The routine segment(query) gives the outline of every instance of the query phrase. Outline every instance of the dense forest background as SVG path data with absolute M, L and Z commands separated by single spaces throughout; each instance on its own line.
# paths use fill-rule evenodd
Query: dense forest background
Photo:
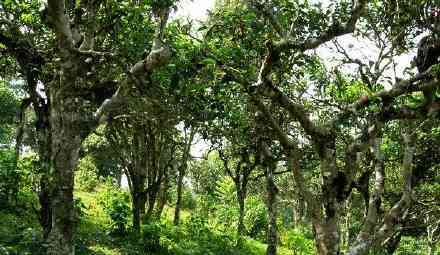
M 202 22 L 178 16 L 179 0 L 1 0 L 0 9 L 0 254 L 41 254 L 60 255 L 83 254 L 268 254 L 315 254 L 326 255 L 349 254 L 440 254 L 440 114 L 440 7 L 437 0 L 350 0 L 328 1 L 286 0 L 218 0 Z

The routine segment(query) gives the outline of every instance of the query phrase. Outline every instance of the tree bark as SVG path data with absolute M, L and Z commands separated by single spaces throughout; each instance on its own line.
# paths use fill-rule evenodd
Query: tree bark
M 180 167 L 179 166 L 177 185 L 177 199 L 175 209 L 174 219 L 173 221 L 174 225 L 178 225 L 180 221 L 180 214 L 182 198 L 183 186 L 183 181 L 188 164 L 188 158 L 189 160 L 191 146 L 193 141 L 196 130 L 194 127 L 190 130 L 190 132 L 186 138 L 185 145 L 185 147 L 183 151 L 182 161 Z
M 46 241 L 52 228 L 52 210 L 51 206 L 52 194 L 52 186 L 51 179 L 49 175 L 50 167 L 50 150 L 51 152 L 50 143 L 50 137 L 48 136 L 49 128 L 49 124 L 45 123 L 36 126 L 38 149 L 39 161 L 38 163 L 42 173 L 39 180 L 39 186 L 38 195 L 40 206 L 38 214 L 38 218 L 43 230 L 43 237 Z M 42 121 L 47 118 L 37 114 L 40 118 L 45 118 L 39 120 Z
M 146 195 L 144 191 L 144 185 L 145 179 L 140 176 L 135 175 L 137 176 L 132 175 L 131 180 L 132 178 L 132 188 L 131 192 L 132 198 L 132 222 L 134 231 L 139 234 L 140 232 L 141 220 L 143 215 L 145 211 L 146 197 Z
M 166 171 L 164 178 L 164 180 L 162 184 L 162 188 L 160 190 L 159 195 L 159 199 L 157 207 L 156 216 L 157 219 L 160 219 L 165 206 L 167 202 L 169 186 L 169 180 L 168 171 Z
M 380 139 L 376 138 L 373 148 L 374 148 L 376 160 L 376 164 L 375 168 L 376 174 L 375 189 L 373 193 L 369 208 L 368 213 L 361 231 L 357 237 L 355 242 L 350 248 L 347 254 L 352 255 L 360 255 L 367 254 L 373 248 L 377 247 L 395 234 L 397 228 L 400 224 L 401 218 L 411 205 L 413 184 L 412 185 L 413 174 L 412 167 L 415 150 L 415 144 L 416 136 L 415 132 L 410 132 L 403 135 L 405 147 L 402 165 L 402 171 L 404 182 L 403 192 L 399 201 L 392 206 L 393 207 L 384 214 L 382 222 L 378 221 L 378 216 L 381 204 L 381 197 L 384 191 L 384 169 L 383 156 L 380 147 Z
M 51 233 L 52 221 L 51 199 L 51 196 L 49 188 L 49 184 L 46 179 L 41 179 L 40 182 L 40 189 L 41 189 L 38 194 L 39 202 L 40 203 L 39 218 L 40 225 L 42 226 L 43 232 L 43 238 L 46 239 L 48 238 L 50 231 Z
M 245 209 L 245 200 L 246 196 L 245 191 L 241 188 L 242 189 L 237 189 L 237 196 L 239 207 L 239 217 L 238 222 L 237 233 L 239 237 L 240 238 L 246 231 L 244 223 Z
M 154 209 L 156 204 L 157 196 L 160 190 L 160 184 L 153 184 L 153 186 L 149 188 L 151 189 L 149 193 L 148 191 L 148 207 L 147 211 L 145 215 L 145 219 L 148 221 L 150 220 L 153 215 Z
M 278 233 L 276 220 L 277 214 L 276 205 L 275 207 L 277 193 L 278 191 L 273 179 L 273 172 L 275 168 L 275 164 L 271 163 L 267 168 L 266 181 L 266 186 L 268 194 L 267 195 L 268 220 L 267 241 L 268 244 L 266 252 L 267 255 L 276 255 L 277 253 Z
M 73 198 L 74 176 L 74 170 L 77 164 L 79 155 L 79 151 L 83 137 L 80 131 L 85 129 L 80 125 L 84 119 L 78 106 L 80 103 L 76 100 L 65 95 L 63 90 L 52 89 L 51 99 L 52 105 L 50 113 L 51 135 L 51 164 L 51 172 L 54 177 L 54 182 L 53 195 L 51 203 L 52 207 L 52 227 L 47 240 L 49 255 L 67 255 L 74 254 L 73 238 L 74 222 L 73 214 L 74 210 Z M 66 82 L 62 85 L 73 85 Z
M 145 203 L 145 198 L 143 198 L 142 194 L 138 193 L 134 193 L 136 194 L 132 194 L 132 220 L 133 228 L 136 233 L 140 233 L 141 219 L 144 212 Z
M 340 253 L 340 234 L 338 229 L 340 212 L 340 205 L 338 197 L 342 194 L 339 193 L 344 189 L 346 184 L 344 178 L 337 170 L 336 165 L 335 145 L 333 139 L 329 139 L 321 145 L 317 146 L 320 156 L 320 166 L 323 185 L 322 186 L 322 195 L 321 202 L 324 208 L 323 217 L 319 218 L 315 218 L 312 220 L 315 233 L 315 237 L 318 253 L 321 255 L 335 255 Z
M 178 225 L 180 221 L 180 214 L 182 199 L 183 182 L 184 174 L 185 176 L 185 171 L 184 167 L 179 167 L 178 179 L 177 184 L 177 199 L 175 209 L 175 211 L 173 223 L 174 225 Z

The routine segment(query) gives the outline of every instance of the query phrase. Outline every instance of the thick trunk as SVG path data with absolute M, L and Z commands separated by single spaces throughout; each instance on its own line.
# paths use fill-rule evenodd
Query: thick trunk
M 346 198 L 344 192 L 347 184 L 347 180 L 343 172 L 338 172 L 336 165 L 335 145 L 333 139 L 328 139 L 320 149 L 320 162 L 321 174 L 323 179 L 322 190 L 322 198 L 321 202 L 324 209 L 322 219 L 314 218 L 313 221 L 313 225 L 315 233 L 315 240 L 318 252 L 321 255 L 335 255 L 340 254 L 340 236 L 339 229 L 340 205 Z
M 136 233 L 140 233 L 141 219 L 145 211 L 145 207 L 146 199 L 144 195 L 140 192 L 134 192 L 136 193 L 132 193 L 132 218 L 133 228 Z
M 74 218 L 73 190 L 74 184 L 74 170 L 77 164 L 79 151 L 81 144 L 80 128 L 76 126 L 80 120 L 78 110 L 73 106 L 74 100 L 59 101 L 63 105 L 54 106 L 51 112 L 52 144 L 51 148 L 52 154 L 51 158 L 54 181 L 53 198 L 51 202 L 52 206 L 52 227 L 48 237 L 48 254 L 52 255 L 69 255 L 74 253 L 73 240 Z
M 323 255 L 336 255 L 340 254 L 339 249 L 339 232 L 337 227 L 336 218 L 334 218 L 325 223 L 320 222 L 320 219 L 313 219 L 314 236 L 318 252 L 318 254 Z
M 272 165 L 268 167 L 266 176 L 267 198 L 268 219 L 267 242 L 268 244 L 266 252 L 267 255 L 273 255 L 277 254 L 277 247 L 278 237 L 276 220 L 277 214 L 275 203 L 276 203 L 277 188 L 276 187 L 273 178 L 273 171 L 275 168 L 275 164 L 270 164 Z
M 177 185 L 177 199 L 175 208 L 174 221 L 173 220 L 174 225 L 178 225 L 180 221 L 180 214 L 182 198 L 183 180 L 185 172 L 185 169 L 182 167 L 179 168 L 179 173 Z

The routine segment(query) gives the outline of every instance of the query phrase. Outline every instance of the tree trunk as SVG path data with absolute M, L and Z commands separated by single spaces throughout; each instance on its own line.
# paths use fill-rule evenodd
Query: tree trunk
M 401 237 L 402 236 L 400 232 L 388 239 L 384 245 L 385 251 L 386 249 L 387 254 L 394 254 L 394 253 L 400 245 Z M 433 254 L 428 254 L 431 255 Z
M 118 170 L 115 177 L 116 186 L 119 188 L 123 187 L 122 186 L 122 178 L 123 174 L 122 170 L 119 170 L 118 168 Z
M 36 133 L 36 138 L 39 158 L 38 165 L 41 171 L 41 175 L 39 180 L 38 195 L 40 205 L 40 209 L 38 213 L 38 218 L 43 231 L 43 237 L 46 241 L 52 228 L 52 215 L 51 202 L 52 194 L 51 187 L 52 187 L 50 175 L 51 156 L 51 137 L 49 134 L 50 130 L 49 113 L 46 105 L 41 107 L 34 107 L 37 120 L 35 125 Z
M 341 203 L 345 200 L 344 194 L 343 193 L 347 184 L 346 176 L 342 172 L 338 172 L 336 165 L 336 154 L 335 143 L 333 139 L 330 139 L 320 146 L 320 162 L 321 174 L 323 179 L 322 190 L 322 200 L 321 202 L 324 208 L 323 215 L 318 218 L 314 217 L 313 221 L 313 225 L 315 233 L 315 237 L 318 253 L 321 255 L 335 255 L 340 254 L 340 242 L 339 223 Z
M 132 217 L 133 228 L 136 233 L 140 233 L 141 219 L 145 211 L 145 206 L 146 200 L 142 193 L 140 192 L 135 192 L 137 193 L 132 193 Z
M 146 197 L 143 191 L 143 182 L 137 178 L 133 179 L 131 195 L 132 195 L 132 220 L 133 228 L 136 233 L 140 233 L 140 229 L 142 216 L 144 214 L 145 210 Z
M 340 254 L 339 249 L 339 232 L 337 227 L 336 218 L 332 218 L 329 222 L 322 223 L 320 219 L 313 219 L 314 236 L 318 252 L 318 254 L 323 255 L 336 255 Z
M 245 198 L 246 196 L 244 191 L 242 190 L 244 189 L 237 189 L 237 196 L 239 207 L 239 215 L 237 233 L 239 237 L 239 238 L 244 234 L 245 234 L 244 216 L 245 216 Z
M 38 213 L 39 213 L 39 220 L 41 227 L 42 225 L 43 233 L 43 239 L 47 239 L 51 231 L 52 223 L 51 199 L 49 188 L 49 184 L 46 181 L 46 179 L 41 179 L 40 182 L 40 190 L 38 195 L 39 199 L 40 207 L 41 207 Z
M 190 132 L 188 138 L 187 136 L 185 147 L 183 151 L 183 156 L 181 164 L 179 168 L 177 187 L 177 198 L 175 210 L 174 221 L 173 220 L 174 225 L 178 225 L 180 221 L 180 214 L 182 198 L 183 181 L 187 167 L 187 162 L 189 158 L 192 141 L 193 141 L 196 130 L 195 128 L 192 128 Z
M 133 228 L 136 233 L 140 233 L 140 219 L 141 213 L 140 209 L 141 207 L 140 196 L 136 194 L 132 194 L 132 220 Z
M 167 173 L 164 177 L 165 178 L 161 189 L 160 189 L 158 205 L 157 204 L 156 218 L 159 219 L 160 219 L 165 206 L 167 202 L 169 186 L 169 178 Z
M 81 133 L 82 127 L 78 124 L 82 123 L 83 117 L 78 108 L 78 103 L 76 99 L 66 98 L 60 93 L 51 96 L 52 108 L 50 113 L 51 133 L 51 160 L 52 164 L 51 169 L 51 173 L 54 178 L 53 189 L 53 198 L 51 202 L 52 208 L 52 225 L 47 242 L 49 255 L 67 255 L 74 254 L 73 240 L 74 218 L 73 188 L 74 186 L 74 170 L 78 162 L 79 152 L 82 140 Z
M 276 218 L 277 217 L 276 206 L 275 207 L 277 193 L 278 191 L 273 179 L 273 172 L 275 168 L 275 164 L 272 163 L 267 169 L 266 179 L 267 197 L 268 219 L 267 242 L 268 244 L 266 252 L 267 255 L 273 255 L 277 254 L 277 248 L 278 238 Z
M 150 220 L 153 214 L 157 198 L 157 195 L 160 189 L 160 184 L 153 184 L 153 186 L 148 194 L 148 209 L 145 215 L 145 219 L 148 221 Z
M 178 225 L 180 221 L 180 214 L 182 198 L 183 180 L 185 174 L 185 170 L 183 166 L 179 167 L 178 181 L 177 184 L 177 199 L 175 208 L 174 221 L 173 220 L 174 225 Z
M 299 192 L 295 191 L 294 195 L 293 204 L 292 202 L 293 210 L 293 222 L 294 226 L 298 226 L 301 223 L 305 206 L 304 204 L 304 200 L 302 198 L 300 194 L 296 194 Z

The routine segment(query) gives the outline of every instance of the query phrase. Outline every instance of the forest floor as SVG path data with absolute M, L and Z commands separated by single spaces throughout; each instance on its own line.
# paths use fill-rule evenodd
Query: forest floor
M 100 202 L 103 191 L 98 187 L 95 192 L 75 191 L 75 200 L 80 201 L 80 215 L 75 237 L 76 255 L 83 255 L 89 254 L 96 255 L 217 255 L 265 255 L 266 245 L 259 241 L 248 238 L 244 238 L 241 245 L 237 248 L 235 235 L 208 226 L 204 220 L 195 219 L 191 216 L 189 211 L 182 211 L 182 220 L 180 226 L 173 226 L 172 219 L 174 209 L 169 207 L 165 209 L 161 221 L 153 223 L 157 228 L 146 228 L 151 233 L 145 234 L 145 225 L 143 230 L 144 234 L 140 236 L 127 232 L 121 235 L 115 235 L 111 233 L 111 220 Z M 26 192 L 17 205 L 8 209 L 0 208 L 0 255 L 43 255 L 42 236 L 35 209 L 38 205 L 35 195 Z M 294 255 L 295 253 L 281 246 L 278 255 Z M 159 242 L 152 242 L 150 246 L 147 245 L 156 237 Z
M 147 252 L 143 243 L 143 239 L 136 238 L 131 234 L 120 236 L 112 236 L 109 232 L 110 219 L 105 213 L 98 201 L 99 189 L 94 192 L 75 191 L 75 197 L 80 199 L 83 204 L 83 213 L 77 236 L 77 254 L 116 255 L 153 254 L 210 254 L 215 255 L 238 254 L 261 255 L 265 254 L 266 248 L 266 244 L 259 241 L 248 238 L 244 239 L 241 250 L 233 247 L 221 247 L 225 245 L 224 239 L 230 239 L 234 238 L 213 230 L 207 234 L 208 229 L 195 229 L 185 230 L 186 223 L 190 217 L 189 211 L 182 211 L 182 227 L 176 227 L 172 226 L 172 220 L 174 209 L 169 207 L 165 208 L 161 222 L 162 232 L 165 232 L 166 240 L 160 240 L 161 244 L 166 243 L 169 249 Z M 294 255 L 295 253 L 281 246 L 278 254 L 283 255 Z M 199 236 L 191 235 L 191 231 L 200 231 Z M 236 242 L 226 242 L 227 245 Z M 219 240 L 218 244 L 211 242 L 215 242 Z

